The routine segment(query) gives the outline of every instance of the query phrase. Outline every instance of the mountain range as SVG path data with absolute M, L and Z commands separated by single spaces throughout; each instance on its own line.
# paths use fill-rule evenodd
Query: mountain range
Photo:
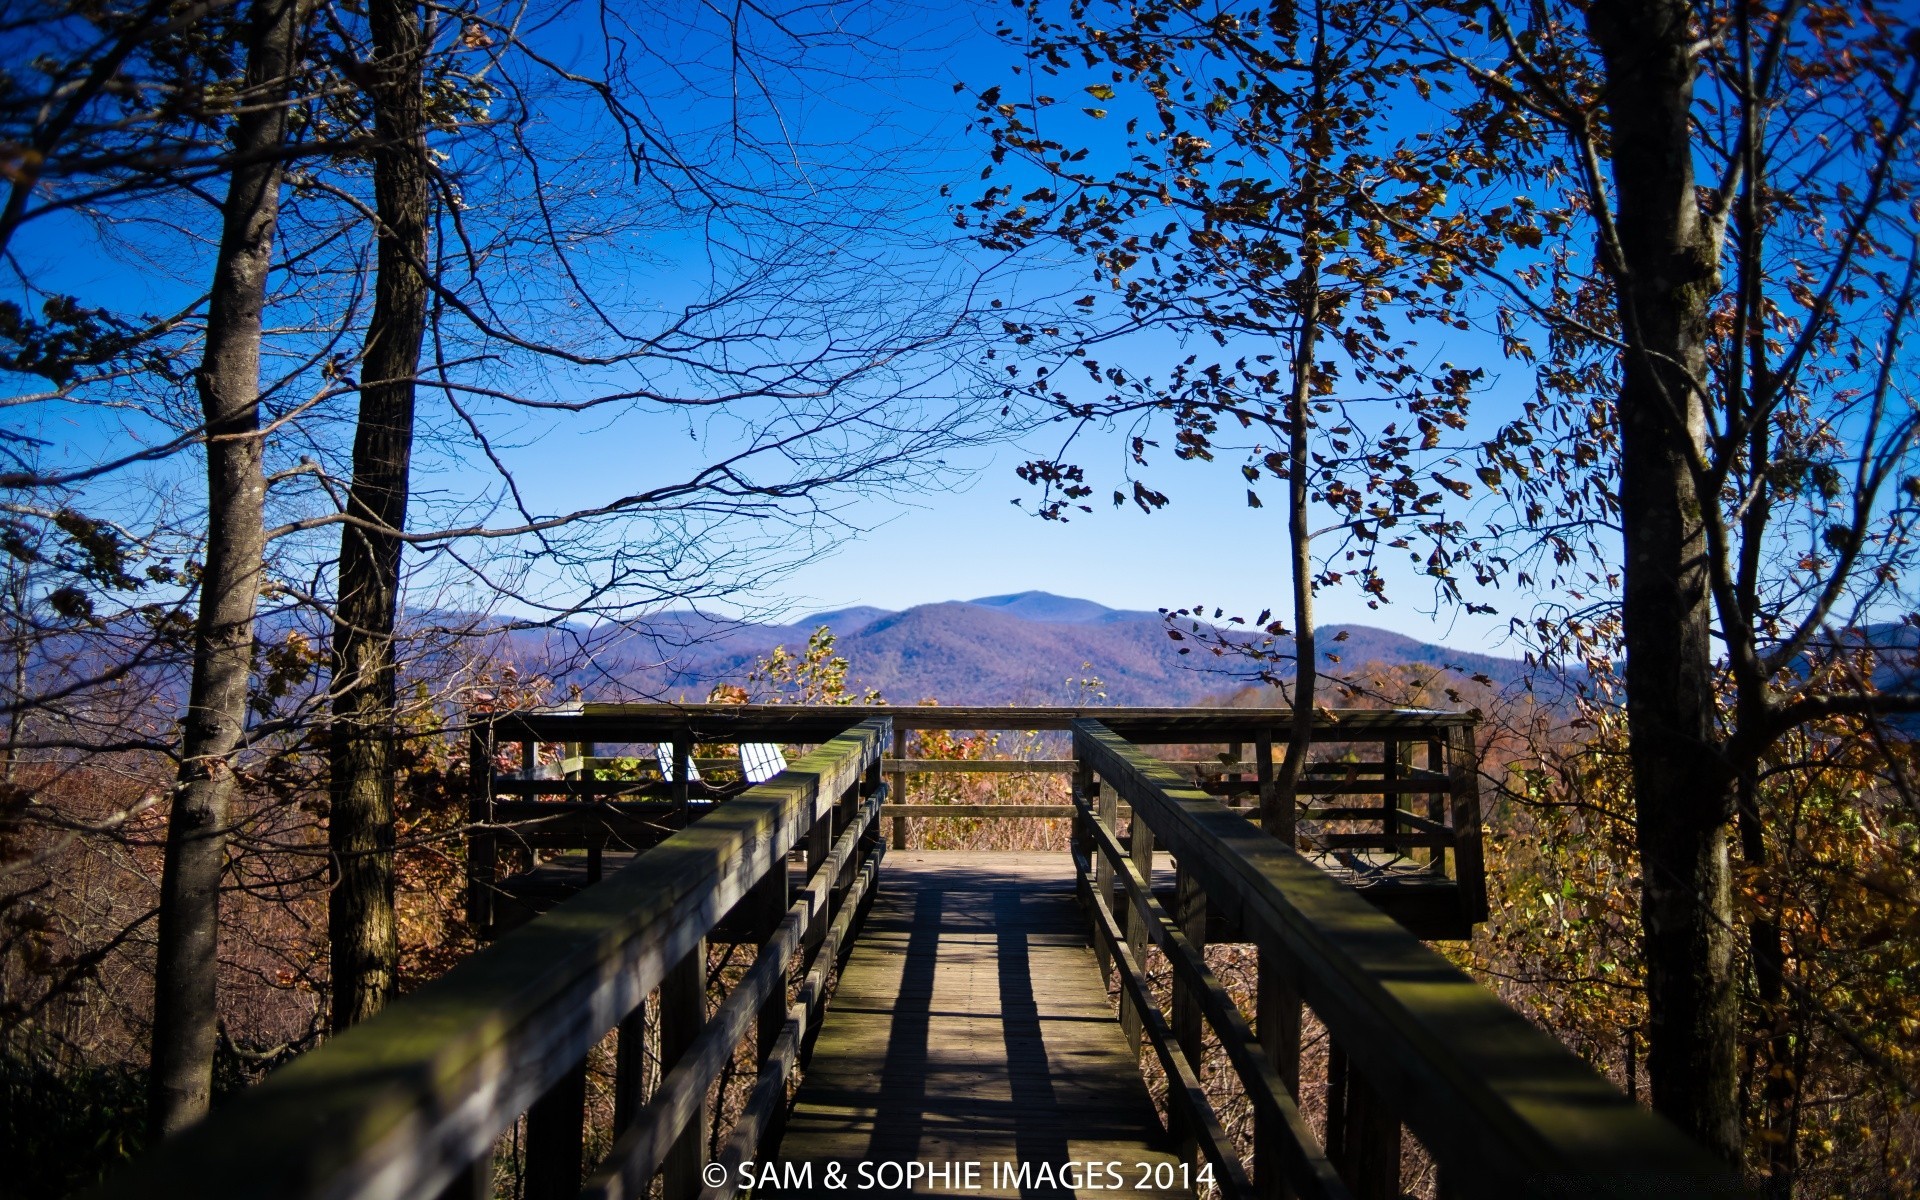
M 849 661 L 848 684 L 856 692 L 871 688 L 895 704 L 935 699 L 948 704 L 1059 704 L 1188 705 L 1230 694 L 1245 684 L 1245 664 L 1194 649 L 1194 640 L 1175 642 L 1161 613 L 1112 609 L 1089 600 L 1032 591 L 921 605 L 898 611 L 862 606 L 817 613 L 787 624 L 742 624 L 686 611 L 666 612 L 618 635 L 592 637 L 568 630 L 517 635 L 517 656 L 571 665 L 550 675 L 563 688 L 573 684 L 587 700 L 624 698 L 703 699 L 714 683 L 744 683 L 755 663 L 782 645 L 797 654 L 822 625 L 834 632 L 836 653 Z M 1437 646 L 1376 627 L 1355 624 L 1322 627 L 1322 656 L 1350 667 L 1362 664 L 1450 666 L 1504 685 L 1520 679 L 1527 667 L 1519 660 Z

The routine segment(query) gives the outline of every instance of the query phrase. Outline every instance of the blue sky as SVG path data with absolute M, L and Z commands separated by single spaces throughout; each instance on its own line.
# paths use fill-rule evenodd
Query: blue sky
M 1284 520 L 1278 507 L 1250 510 L 1232 452 L 1213 463 L 1178 463 L 1164 453 L 1148 478 L 1173 504 L 1154 514 L 1102 504 L 1064 524 L 1031 516 L 1032 490 L 1015 478 L 1014 464 L 1056 448 L 1059 429 L 1048 425 L 1026 439 L 950 453 L 929 489 L 906 495 L 851 493 L 835 498 L 835 515 L 851 533 L 745 601 L 792 616 L 859 603 L 897 609 L 920 603 L 1038 589 L 1135 610 L 1203 604 L 1250 617 L 1263 608 L 1285 610 Z M 895 246 L 922 234 L 953 236 L 947 205 L 976 197 L 987 146 L 969 127 L 975 102 L 964 89 L 1016 83 L 1011 55 L 986 28 L 1005 9 L 928 6 L 874 27 L 886 50 L 827 53 L 795 72 L 745 83 L 748 133 L 772 143 L 790 137 L 794 170 L 825 178 L 866 152 L 894 157 Z M 672 413 L 566 421 L 503 411 L 497 443 L 536 512 L 566 511 L 698 465 L 743 435 L 740 426 L 695 427 Z M 22 248 L 63 289 L 124 311 L 165 311 L 202 286 L 206 251 L 169 233 L 152 242 L 134 227 L 112 246 L 93 240 L 85 227 L 47 225 Z M 669 310 L 694 289 L 708 255 L 697 235 L 667 226 L 653 231 L 639 213 L 636 226 L 584 260 L 600 287 L 634 311 Z M 1352 588 L 1321 593 L 1321 622 L 1364 622 L 1465 648 L 1499 651 L 1506 618 L 1526 614 L 1503 610 L 1490 617 L 1434 605 L 1430 587 L 1412 573 L 1393 580 L 1392 604 L 1372 610 Z M 78 412 L 35 407 L 37 430 L 71 461 L 107 456 L 160 434 L 152 423 L 110 408 Z M 723 47 L 710 28 L 648 49 L 696 56 L 703 73 L 677 82 L 705 98 L 649 97 L 659 120 L 713 123 L 726 117 L 725 88 L 740 83 L 712 56 Z M 419 462 L 420 506 L 468 504 L 493 485 L 475 451 L 427 449 Z M 1042 262 L 991 286 L 1017 303 L 1028 286 L 1089 290 L 1080 264 Z M 591 62 L 600 52 L 598 27 L 564 22 L 538 34 L 556 54 Z M 964 280 L 991 262 L 978 252 L 952 246 L 927 259 L 906 250 L 897 261 Z M 1158 374 L 1185 349 L 1164 337 L 1130 344 L 1130 371 Z M 1092 439 L 1080 454 L 1103 497 L 1119 463 L 1117 439 Z M 538 118 L 563 140 L 583 110 L 556 103 Z M 183 457 L 169 466 L 187 495 L 198 464 Z M 1470 356 L 1479 338 L 1464 334 L 1462 348 L 1429 347 L 1436 358 Z M 668 10 L 681 16 L 712 11 L 676 2 Z M 1504 389 L 1487 396 L 1487 413 L 1500 412 Z M 423 421 L 448 425 L 452 419 L 423 407 Z M 475 214 L 472 220 L 512 221 L 514 213 Z M 572 384 L 558 376 L 547 385 L 560 395 Z M 212 210 L 187 219 L 208 229 Z M 576 166 L 589 179 L 599 163 Z
M 1285 521 L 1278 507 L 1250 510 L 1232 454 L 1214 463 L 1178 463 L 1164 454 L 1150 478 L 1174 503 L 1154 514 L 1098 503 L 1066 524 L 1039 520 L 1030 513 L 1034 492 L 1014 476 L 1014 465 L 1057 444 L 1058 427 L 1045 427 L 1019 445 L 1002 445 L 953 456 L 945 488 L 907 497 L 856 498 L 839 511 L 849 524 L 864 530 L 790 575 L 766 599 L 791 615 L 860 603 L 895 609 L 922 603 L 1033 589 L 1086 597 L 1117 608 L 1151 609 L 1206 603 L 1251 617 L 1263 608 L 1285 610 L 1288 582 L 1283 562 Z M 950 185 L 954 202 L 970 200 L 986 185 L 978 180 L 987 150 L 985 137 L 966 128 L 975 114 L 971 91 L 993 85 L 1022 86 L 1010 69 L 1015 60 L 988 27 L 1011 8 L 961 6 L 930 11 L 915 40 L 898 55 L 904 70 L 890 79 L 810 80 L 821 90 L 793 108 L 814 116 L 884 111 L 889 127 L 915 130 L 928 139 L 920 163 L 929 211 L 940 212 L 939 183 Z M 1334 588 L 1320 594 L 1322 622 L 1359 621 L 1465 647 L 1498 649 L 1511 611 L 1482 615 L 1436 605 L 1428 582 L 1408 572 L 1389 593 L 1393 603 L 1371 610 L 1355 588 Z M 1091 440 L 1082 455 L 1090 471 L 1105 479 L 1119 462 L 1117 439 Z M 1142 341 L 1133 348 L 1135 370 L 1151 370 L 1156 356 L 1170 360 L 1185 352 L 1169 341 Z M 574 463 L 618 460 L 619 448 L 603 442 Z M 1087 290 L 1082 267 L 1066 263 L 1058 276 L 1077 291 Z M 596 472 L 567 470 L 551 480 L 561 492 Z M 1504 408 L 1498 387 L 1486 397 L 1489 410 Z M 1046 90 L 1073 90 L 1057 79 Z M 1500 597 L 1476 596 L 1501 608 Z

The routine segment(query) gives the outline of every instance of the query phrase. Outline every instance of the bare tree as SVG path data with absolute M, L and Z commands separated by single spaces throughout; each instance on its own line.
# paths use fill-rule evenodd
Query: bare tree
M 1736 844 L 1748 871 L 1767 870 L 1771 845 L 1794 834 L 1763 822 L 1757 798 L 1764 763 L 1784 735 L 1836 714 L 1871 717 L 1920 709 L 1920 695 L 1859 668 L 1857 654 L 1886 663 L 1870 625 L 1909 610 L 1916 430 L 1907 328 L 1915 304 L 1915 36 L 1893 13 L 1871 5 L 1843 16 L 1793 2 L 1757 6 L 1610 0 L 1584 7 L 1486 5 L 1472 24 L 1431 27 L 1426 45 L 1445 47 L 1480 86 L 1478 118 L 1499 135 L 1532 184 L 1564 198 L 1559 221 L 1574 237 L 1541 260 L 1505 276 L 1508 328 L 1546 331 L 1539 396 L 1486 449 L 1523 513 L 1517 529 L 1545 550 L 1541 582 L 1576 593 L 1620 587 L 1592 613 L 1543 621 L 1541 631 L 1558 649 L 1603 655 L 1624 649 L 1649 1017 L 1648 1066 L 1655 1106 L 1731 1160 L 1743 1152 L 1741 1044 L 1767 1045 L 1761 1140 L 1776 1193 L 1792 1191 L 1791 1049 L 1779 1017 L 1784 985 L 1778 915 L 1735 911 L 1730 853 Z M 1753 979 L 1756 1041 L 1743 1034 L 1740 971 Z M 1618 536 L 1618 577 L 1595 569 Z
M 417 5 L 409 0 L 373 0 L 367 9 L 373 53 L 369 90 L 377 143 L 372 155 L 378 235 L 375 300 L 362 360 L 360 407 L 340 553 L 333 643 L 329 834 L 333 875 L 329 909 L 333 1028 L 342 1029 L 382 1008 L 395 987 L 400 952 L 393 914 L 395 677 L 394 632 L 400 599 L 400 531 L 405 530 L 414 429 L 415 386 L 426 322 L 429 202 L 424 75 L 426 48 Z
M 234 781 L 232 759 L 246 730 L 256 608 L 263 572 L 266 491 L 260 411 L 260 333 L 277 225 L 289 96 L 298 63 L 302 0 L 260 0 L 250 8 L 246 76 L 234 138 L 240 158 L 229 183 L 208 317 L 206 351 L 198 379 L 205 421 L 208 535 L 200 578 L 192 684 L 183 728 L 180 779 L 171 803 L 160 916 L 153 1035 L 152 1120 L 156 1131 L 171 1133 L 203 1116 L 211 1097 L 219 902 Z

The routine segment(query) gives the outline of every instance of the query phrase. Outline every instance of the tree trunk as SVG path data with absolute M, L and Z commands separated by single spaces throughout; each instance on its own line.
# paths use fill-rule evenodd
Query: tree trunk
M 1299 783 L 1311 745 L 1317 676 L 1317 644 L 1314 622 L 1310 519 L 1309 450 L 1318 340 L 1323 313 L 1320 285 L 1322 254 L 1318 240 L 1324 231 L 1318 200 L 1322 196 L 1320 156 L 1327 140 L 1329 68 L 1324 5 L 1316 6 L 1312 96 L 1307 116 L 1314 126 L 1308 138 L 1309 167 L 1301 209 L 1301 270 L 1292 285 L 1300 319 L 1292 357 L 1288 419 L 1288 531 L 1296 670 L 1290 735 L 1274 788 L 1275 804 L 1286 806 L 1284 828 L 1293 827 Z M 1271 823 L 1279 814 L 1263 814 Z
M 265 490 L 259 417 L 260 333 L 277 220 L 291 74 L 295 64 L 302 0 L 257 0 L 250 11 L 246 76 L 248 103 L 234 130 L 236 168 L 231 175 L 208 312 L 205 356 L 197 378 L 206 433 L 208 529 L 201 580 L 189 705 L 183 727 L 182 758 L 167 831 L 157 950 L 150 1111 L 155 1132 L 168 1134 L 198 1119 L 208 1108 L 215 1043 L 219 892 L 224 870 L 233 780 L 231 759 L 245 732 L 256 606 L 263 572 Z
M 379 222 L 376 298 L 363 357 L 361 399 L 347 512 L 353 521 L 343 527 L 333 651 L 333 719 L 330 731 L 331 809 L 329 824 L 332 876 L 329 913 L 333 1027 L 338 1031 L 370 1016 L 388 1003 L 397 982 L 398 944 L 394 914 L 395 628 L 414 425 L 415 387 L 426 315 L 427 287 L 421 273 L 426 260 L 429 194 L 424 127 L 423 44 L 415 0 L 372 0 L 369 10 L 375 60 L 372 98 L 378 144 L 373 153 L 375 196 Z
M 1311 745 L 1317 676 L 1317 645 L 1314 622 L 1308 474 L 1311 399 L 1319 318 L 1318 255 L 1309 251 L 1300 279 L 1308 293 L 1302 309 L 1300 331 L 1295 348 L 1293 386 L 1289 406 L 1288 462 L 1288 529 L 1296 671 L 1290 735 L 1276 781 L 1276 803 L 1296 807 L 1299 783 Z
M 1603 0 L 1589 10 L 1590 29 L 1605 62 L 1617 205 L 1619 310 L 1626 343 L 1619 400 L 1627 705 L 1642 874 L 1642 913 L 1649 1011 L 1648 1068 L 1654 1107 L 1732 1162 L 1739 1158 L 1741 1138 L 1736 1092 L 1736 1015 L 1728 857 L 1732 793 L 1716 740 L 1714 680 L 1702 507 L 1689 459 L 1703 445 L 1706 314 L 1717 285 L 1717 252 L 1696 201 L 1690 130 L 1694 66 L 1685 0 Z

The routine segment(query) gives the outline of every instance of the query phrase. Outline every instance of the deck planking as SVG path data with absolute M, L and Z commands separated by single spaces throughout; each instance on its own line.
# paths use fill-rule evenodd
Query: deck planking
M 784 1163 L 813 1163 L 817 1181 L 830 1161 L 848 1172 L 857 1192 L 859 1164 L 922 1162 L 981 1163 L 980 1187 L 922 1186 L 887 1194 L 1025 1197 L 1112 1196 L 1192 1196 L 1191 1190 L 1134 1189 L 1141 1164 L 1177 1163 L 1098 972 L 1074 892 L 1071 860 L 1066 854 L 901 851 L 886 858 L 877 895 L 834 995 L 776 1156 Z M 1058 1186 L 996 1186 L 996 1163 L 1060 1166 L 1088 1162 L 1122 1162 L 1125 1187 L 1073 1190 Z

